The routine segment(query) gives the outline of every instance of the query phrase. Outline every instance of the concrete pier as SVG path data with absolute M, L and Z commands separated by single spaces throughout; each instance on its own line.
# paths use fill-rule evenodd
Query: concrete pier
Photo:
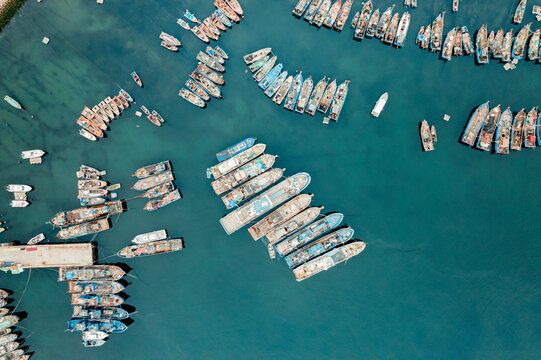
M 95 255 L 94 246 L 90 243 L 71 243 L 69 244 L 22 245 L 4 244 L 0 245 L 0 267 L 15 265 L 33 268 L 55 267 L 68 266 L 85 266 L 92 265 L 95 260 Z

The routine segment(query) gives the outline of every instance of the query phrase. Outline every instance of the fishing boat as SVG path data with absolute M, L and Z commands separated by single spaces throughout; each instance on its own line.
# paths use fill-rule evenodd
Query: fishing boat
M 489 53 L 493 53 L 494 46 L 495 42 L 495 32 L 493 31 L 492 30 L 488 36 L 487 40 L 488 46 L 488 51 Z
M 158 230 L 147 233 L 140 234 L 136 236 L 132 239 L 132 242 L 136 244 L 143 244 L 147 243 L 166 239 L 168 237 L 167 232 L 165 229 L 161 229 L 163 230 Z
M 400 20 L 399 13 L 395 13 L 392 17 L 382 38 L 382 42 L 392 44 L 396 35 L 399 21 Z
M 501 115 L 495 137 L 496 137 L 496 143 L 495 148 L 497 154 L 509 154 L 509 151 L 511 134 L 513 117 L 509 107 Z
M 220 35 L 216 35 L 205 23 L 201 23 L 198 27 L 207 37 L 214 40 L 218 40 L 219 36 Z
M 107 306 L 96 307 L 92 306 L 83 306 L 77 305 L 73 307 L 73 312 L 72 317 L 75 318 L 100 319 L 111 319 L 120 320 L 129 318 L 129 313 L 125 310 L 119 307 Z
M 82 112 L 82 114 L 86 119 L 90 121 L 94 124 L 98 126 L 101 130 L 107 130 L 108 128 L 107 124 L 95 113 L 92 110 L 85 106 L 85 107 Z
M 6 191 L 14 193 L 17 192 L 17 193 L 26 192 L 32 191 L 33 189 L 31 186 L 22 184 L 10 184 L 5 187 Z
M 260 143 L 246 149 L 224 161 L 219 163 L 216 165 L 209 168 L 211 174 L 216 180 L 223 176 L 239 167 L 263 154 L 267 145 Z
M 462 37 L 463 49 L 466 54 L 470 55 L 474 52 L 473 47 L 470 35 L 469 34 L 468 28 L 466 26 L 462 26 L 461 29 Z
M 281 71 L 283 67 L 282 63 L 278 64 L 270 71 L 267 74 L 258 84 L 258 85 L 261 89 L 266 90 L 275 79 L 277 78 Z
M 4 329 L 15 325 L 19 322 L 20 319 L 15 315 L 8 315 L 0 318 L 0 329 Z
M 387 9 L 381 16 L 378 23 L 375 35 L 377 38 L 382 39 L 386 32 L 388 28 L 392 18 L 392 14 L 395 5 L 393 4 L 392 6 L 387 8 Z
M 322 25 L 329 28 L 332 28 L 338 16 L 342 6 L 342 0 L 337 0 L 330 8 L 324 20 Z
M 269 59 L 270 58 L 268 55 L 264 57 L 249 65 L 249 71 L 253 73 L 260 69 Z
M 86 332 L 82 332 L 82 338 L 84 341 L 89 340 L 102 340 L 107 338 L 108 336 L 108 334 L 104 332 L 100 331 L 84 331 Z
M 228 17 L 231 21 L 238 22 L 240 21 L 240 19 L 236 12 L 231 8 L 227 4 L 225 1 L 221 0 L 216 0 L 214 3 L 215 6 Z
M 416 40 L 416 44 L 420 44 L 422 40 L 424 37 L 425 26 L 421 26 L 421 27 L 417 35 Z
M 476 43 L 476 47 L 475 51 L 476 51 L 477 62 L 480 64 L 486 64 L 489 62 L 488 47 L 487 30 L 484 24 L 480 29 L 477 34 Z
M 189 24 L 181 18 L 177 18 L 177 24 L 181 26 L 183 28 L 187 30 L 191 30 Z
M 276 250 L 280 256 L 284 256 L 292 252 L 296 249 L 311 242 L 318 237 L 335 228 L 342 222 L 344 216 L 340 213 L 333 213 L 322 218 L 314 222 L 294 233 L 287 238 L 275 245 Z
M 348 87 L 349 81 L 347 80 L 339 85 L 333 99 L 330 109 L 328 118 L 337 122 L 348 93 Z
M 430 41 L 430 48 L 431 52 L 436 52 L 441 50 L 442 38 L 444 24 L 444 20 L 445 12 L 443 12 L 438 15 L 438 17 L 433 21 L 432 25 L 432 29 Z
M 193 71 L 190 75 L 191 78 L 207 92 L 207 93 L 216 98 L 221 98 L 221 91 L 219 87 L 202 74 L 197 71 Z
M 204 108 L 207 104 L 200 98 L 195 94 L 183 88 L 184 89 L 180 89 L 178 95 L 193 104 L 199 107 Z
M 179 50 L 177 46 L 173 45 L 168 42 L 164 40 L 162 41 L 161 41 L 160 45 L 165 48 L 173 52 L 178 52 Z
M 301 265 L 293 270 L 295 277 L 297 281 L 302 281 L 320 272 L 328 269 L 361 253 L 365 248 L 365 242 L 355 241 L 354 242 L 343 245 L 336 248 L 327 253 L 324 254 Z
M 286 79 L 280 87 L 276 93 L 273 98 L 273 102 L 278 105 L 281 105 L 282 102 L 285 98 L 288 92 L 291 87 L 293 80 L 293 76 L 291 75 L 286 78 Z
M 527 39 L 529 35 L 531 23 L 529 23 L 521 29 L 517 35 L 517 36 L 514 41 L 511 56 L 514 59 L 522 59 L 526 46 Z
M 302 114 L 304 111 L 308 101 L 310 97 L 311 92 L 313 88 L 313 81 L 311 77 L 311 75 L 309 78 L 305 79 L 300 91 L 297 103 L 295 107 L 295 112 L 300 113 Z
M 10 310 L 6 308 L 0 308 L 0 318 L 1 318 L 8 314 Z M 4 340 L 5 342 L 6 340 L 4 336 L 0 336 L 0 346 Z M 3 304 L 2 306 L 4 306 Z
M 304 18 L 306 21 L 311 22 L 312 22 L 317 11 L 323 0 L 312 0 L 312 1 L 309 6 L 305 13 Z
M 216 36 L 219 37 L 221 34 L 220 29 L 216 26 L 214 24 L 210 18 L 211 17 L 208 17 L 203 20 L 203 24 Z
M 214 83 L 218 85 L 224 85 L 225 81 L 223 75 L 211 69 L 203 63 L 199 63 L 196 69 L 196 71 L 197 71 L 205 76 Z
M 79 199 L 80 205 L 83 206 L 90 206 L 102 204 L 106 202 L 108 200 L 102 197 L 95 197 L 93 198 L 85 198 Z
M 404 44 L 405 39 L 407 35 L 410 23 L 410 19 L 411 19 L 409 12 L 405 12 L 402 16 L 398 25 L 398 29 L 396 35 L 394 43 L 394 45 L 398 47 L 402 47 Z
M 450 61 L 452 58 L 456 34 L 456 28 L 453 28 L 453 29 L 449 31 L 445 39 L 441 56 L 444 60 Z
M 81 165 L 79 169 L 76 173 L 77 178 L 80 179 L 99 179 L 99 175 L 100 176 L 106 175 L 106 171 L 101 171 L 95 168 L 85 165 Z
M 343 245 L 353 237 L 354 231 L 351 227 L 341 229 L 337 230 L 321 238 L 316 240 L 286 256 L 284 258 L 289 268 L 292 269 L 301 265 L 323 254 L 324 253 L 333 249 L 340 245 Z
M 124 103 L 122 102 L 118 96 L 115 96 L 111 99 L 113 99 L 113 101 L 122 112 L 126 107 Z
M 189 30 L 202 41 L 206 43 L 209 43 L 210 40 L 209 39 L 205 33 L 197 26 L 194 26 Z
M 5 101 L 10 105 L 15 108 L 20 110 L 24 110 L 23 106 L 16 100 L 11 97 L 7 95 L 5 95 L 4 98 Z
M 144 105 L 140 107 L 144 114 L 149 115 L 151 115 L 151 113 Z
M 173 173 L 169 170 L 149 177 L 143 178 L 137 181 L 132 188 L 132 189 L 141 191 L 145 191 L 155 186 L 159 185 L 168 181 L 173 181 L 174 179 Z
M 331 7 L 331 0 L 323 0 L 323 1 L 317 10 L 315 15 L 314 18 L 311 23 L 317 27 L 321 27 L 322 24 L 328 14 Z M 336 0 L 339 1 L 341 0 Z
M 0 289 L 0 299 L 7 299 L 5 298 L 9 297 L 10 293 L 7 291 L 3 289 Z M 1 333 L 0 332 L 0 336 L 6 335 Z M 2 225 L 4 223 L 3 221 Z
M 223 59 L 228 60 L 229 58 L 228 54 L 221 48 L 219 46 L 215 46 L 214 50 L 220 55 Z
M 255 144 L 256 140 L 255 138 L 246 138 L 238 143 L 229 147 L 228 148 L 221 151 L 216 154 L 218 161 L 224 161 L 233 156 L 251 147 Z
M 239 16 L 243 17 L 244 14 L 241 6 L 237 0 L 225 0 L 225 1 L 229 7 L 235 11 Z
M 225 59 L 222 58 L 212 47 L 208 46 L 206 48 L 206 52 L 210 57 L 216 61 L 221 64 L 223 64 L 225 63 Z
M 219 9 L 218 9 L 213 13 L 215 13 L 217 17 L 226 27 L 231 28 L 232 26 L 232 24 L 228 17 Z
M 429 24 L 425 29 L 425 30 L 420 40 L 420 47 L 423 49 L 427 49 L 430 43 L 431 31 L 431 25 Z
M 536 29 L 531 38 L 529 43 L 528 56 L 529 60 L 532 61 L 537 60 L 539 55 L 539 51 L 540 39 L 541 31 L 540 29 Z
M 29 359 L 29 355 L 23 355 L 24 353 L 24 351 L 20 349 L 18 349 L 1 356 L 0 355 L 0 360 L 27 360 Z
M 318 111 L 324 114 L 326 113 L 334 97 L 334 95 L 336 91 L 336 80 L 333 80 L 326 88 L 320 101 L 317 107 L 317 111 Z
M 185 83 L 186 87 L 193 92 L 202 99 L 206 101 L 210 101 L 210 96 L 205 91 L 202 87 L 199 86 L 196 82 L 191 79 L 188 79 Z
M 224 32 L 228 29 L 227 28 L 222 21 L 221 22 L 217 15 L 216 13 L 212 13 L 210 16 L 210 18 L 213 24 L 219 29 Z
M 192 22 L 196 23 L 200 23 L 200 21 L 196 18 L 194 14 L 193 14 L 187 9 L 186 8 L 184 15 L 183 13 L 184 17 L 185 17 Z
M 541 112 L 538 113 L 538 114 L 536 130 L 537 140 L 538 145 L 541 146 L 541 138 L 540 134 L 541 120 Z
M 123 298 L 115 294 L 102 294 L 98 295 L 88 294 L 72 294 L 71 301 L 71 305 L 94 306 L 116 306 L 120 305 L 125 302 Z
M 108 184 L 107 182 L 102 180 L 89 179 L 87 180 L 79 180 L 77 181 L 78 187 L 79 190 L 90 189 L 94 189 L 103 188 L 107 186 Z
M 459 8 L 459 0 L 453 0 L 452 5 L 452 12 L 458 12 Z
M 143 209 L 147 211 L 153 211 L 170 204 L 182 198 L 180 191 L 176 189 L 164 195 L 152 199 L 146 203 Z
M 522 22 L 526 7 L 527 3 L 527 0 L 520 0 L 515 11 L 513 18 L 513 22 L 517 24 L 519 24 Z
M 265 91 L 265 95 L 272 98 L 274 95 L 285 81 L 288 76 L 288 71 L 283 71 L 269 86 Z
M 10 334 L 12 330 L 12 328 L 10 327 L 5 327 L 7 328 L 0 329 L 0 336 L 4 336 Z
M 507 32 L 504 38 L 503 44 L 502 61 L 506 62 L 510 62 L 511 60 L 511 55 L 513 43 L 513 37 L 512 30 L 508 31 L 510 32 Z
M 293 80 L 293 82 L 284 103 L 284 108 L 293 111 L 296 103 L 300 94 L 300 92 L 303 82 L 302 71 L 297 74 Z
M 85 198 L 90 198 L 104 196 L 108 194 L 108 191 L 105 189 L 88 189 L 86 190 L 78 190 L 78 199 Z
M 234 188 L 272 168 L 275 162 L 276 156 L 267 154 L 263 154 L 263 155 L 239 167 L 233 171 L 212 182 L 211 185 L 216 194 L 219 195 Z
M 220 219 L 220 223 L 228 235 L 231 234 L 258 217 L 265 214 L 273 208 L 277 206 L 298 194 L 307 187 L 310 182 L 310 175 L 307 173 L 297 173 L 269 189 L 264 192 L 249 202 Z
M 420 125 L 420 133 L 423 149 L 423 151 L 432 151 L 434 150 L 434 146 L 430 128 L 426 120 L 423 120 Z
M 120 91 L 119 94 L 113 98 L 115 98 L 118 99 L 121 103 L 124 108 L 125 109 L 129 107 L 130 107 L 130 105 L 126 98 L 120 94 Z
M 115 116 L 119 116 L 120 114 L 120 110 L 111 97 L 110 96 L 104 99 L 105 102 L 111 109 L 115 115 Z
M 359 20 L 360 14 L 360 13 L 358 10 L 354 15 L 354 16 L 350 24 L 350 27 L 354 29 L 356 28 Z M 370 0 L 369 0 L 370 2 L 372 1 Z
M 372 1 L 368 0 L 363 6 L 359 16 L 358 21 L 355 25 L 354 38 L 356 40 L 362 40 L 366 33 L 367 29 L 369 25 L 370 15 L 373 9 Z
M 132 175 L 140 179 L 146 178 L 163 172 L 169 170 L 171 170 L 171 166 L 170 161 L 166 160 L 168 161 L 163 161 L 150 165 L 142 167 L 136 170 Z
M 456 28 L 456 33 L 453 50 L 453 55 L 456 56 L 462 56 L 463 52 L 463 48 L 462 33 L 459 27 Z
M 8 335 L 0 336 L 0 346 L 3 346 L 8 343 L 15 341 L 18 337 L 18 335 L 16 334 L 10 334 Z M 2 309 L 5 310 L 1 312 L 5 313 L 2 316 L 6 315 L 9 310 L 7 309 Z
M 374 117 L 380 117 L 378 116 L 382 113 L 380 112 L 383 111 L 387 101 L 388 101 L 388 93 L 386 92 L 380 96 L 371 112 L 371 115 Z
M 280 225 L 294 216 L 309 206 L 313 195 L 305 194 L 300 194 L 287 202 L 260 220 L 249 228 L 248 231 L 254 240 L 255 242 L 261 238 L 275 227 Z
M 178 251 L 184 248 L 182 239 L 167 239 L 141 244 L 128 246 L 120 250 L 117 254 L 119 257 L 128 258 L 147 256 L 171 252 Z
M 277 59 L 277 56 L 274 56 L 266 62 L 253 76 L 254 80 L 257 82 L 259 82 L 269 73 L 276 63 Z
M 293 15 L 294 15 L 300 18 L 304 13 L 308 7 L 311 1 L 312 0 L 299 0 L 297 4 L 293 10 Z
M 33 237 L 29 240 L 27 244 L 29 245 L 33 245 L 37 244 L 45 239 L 45 235 L 42 233 L 39 234 Z
M 346 0 L 344 3 L 334 24 L 334 29 L 341 32 L 346 23 L 352 6 L 353 0 Z
M 380 13 L 379 9 L 376 9 L 372 14 L 368 23 L 365 36 L 369 38 L 372 38 L 376 33 L 379 22 L 380 17 Z
M 491 109 L 480 132 L 476 146 L 479 149 L 485 151 L 490 151 L 492 146 L 494 135 L 499 124 L 501 113 L 500 105 L 499 105 L 492 109 Z
M 536 145 L 536 137 L 537 133 L 536 129 L 537 123 L 536 125 L 537 113 L 537 107 L 533 107 L 527 115 L 524 126 L 524 147 L 529 148 L 534 148 Z
M 93 281 L 89 282 L 83 281 L 68 281 L 68 289 L 67 293 L 78 294 L 115 294 L 120 292 L 124 290 L 124 286 L 116 281 Z
M 10 342 L 6 344 L 0 346 L 0 357 L 8 357 L 11 352 L 16 350 L 19 346 L 20 344 L 17 342 Z M 18 358 L 13 358 L 16 359 Z
M 92 110 L 100 119 L 106 123 L 108 123 L 109 122 L 109 118 L 105 112 L 97 105 L 96 105 L 92 107 Z
M 148 115 L 147 114 L 147 119 L 155 125 L 159 127 L 163 126 L 162 125 L 162 124 L 158 118 L 152 114 Z
M 79 267 L 59 267 L 59 281 L 65 281 L 69 280 L 76 281 L 105 280 L 113 280 L 117 281 L 123 277 L 125 273 L 122 269 L 117 266 L 111 265 L 91 265 L 93 266 Z
M 100 108 L 101 109 L 106 113 L 110 120 L 113 120 L 116 116 L 113 111 L 109 105 L 107 105 L 105 101 L 101 101 L 98 105 Z
M 511 147 L 510 145 L 511 150 L 520 151 L 522 147 L 524 136 L 524 125 L 526 117 L 526 113 L 523 108 L 517 114 L 514 119 L 511 136 Z
M 43 157 L 41 156 L 45 155 L 45 151 L 41 150 L 37 149 L 39 150 L 30 150 L 22 151 L 21 154 L 21 159 L 31 159 L 37 157 Z
M 175 37 L 167 33 L 163 32 L 161 32 L 159 36 L 159 38 L 167 43 L 176 47 L 180 47 L 181 46 L 181 42 Z
M 262 190 L 273 184 L 282 178 L 285 169 L 274 168 L 255 177 L 251 180 L 234 189 L 229 193 L 221 197 L 224 204 L 228 210 L 238 206 L 241 203 Z
M 90 222 L 72 226 L 61 229 L 56 236 L 61 239 L 68 239 L 88 235 L 97 233 L 103 231 L 108 230 L 111 226 L 109 219 L 102 219 L 96 220 Z
M 498 30 L 495 37 L 492 51 L 493 57 L 498 58 L 502 58 L 503 50 L 504 33 L 503 29 L 499 29 L 501 30 Z
M 316 85 L 308 102 L 305 112 L 312 116 L 314 115 L 320 102 L 327 84 L 326 76 L 324 76 Z
M 140 87 L 142 88 L 143 87 L 143 83 L 141 79 L 138 74 L 134 71 L 131 74 L 131 76 L 136 84 Z
M 118 320 L 108 319 L 95 320 L 83 319 L 73 319 L 68 321 L 68 326 L 67 331 L 75 332 L 96 331 L 102 331 L 106 333 L 119 333 L 124 332 L 128 327 Z

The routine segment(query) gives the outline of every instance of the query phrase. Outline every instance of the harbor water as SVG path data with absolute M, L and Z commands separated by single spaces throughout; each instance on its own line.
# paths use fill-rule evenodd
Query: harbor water
M 72 311 L 66 283 L 57 282 L 57 272 L 51 269 L 31 270 L 18 275 L 0 274 L 0 287 L 15 291 L 13 298 L 27 317 L 21 324 L 32 359 L 296 359 L 539 359 L 541 355 L 540 269 L 539 262 L 541 148 L 498 156 L 475 150 L 458 142 L 472 110 L 484 101 L 517 111 L 539 105 L 540 64 L 521 60 L 515 70 L 506 72 L 499 62 L 477 67 L 469 55 L 444 63 L 439 56 L 419 49 L 413 41 L 420 27 L 446 10 L 444 34 L 453 26 L 467 25 L 472 34 L 484 23 L 491 30 L 521 29 L 510 21 L 516 3 L 502 0 L 462 1 L 458 14 L 451 13 L 451 0 L 418 1 L 404 48 L 397 50 L 375 39 L 352 41 L 351 15 L 342 33 L 315 27 L 290 15 L 296 1 L 241 1 L 246 16 L 214 42 L 228 52 L 222 100 L 212 99 L 206 109 L 199 109 L 176 95 L 196 65 L 195 55 L 207 46 L 175 23 L 187 7 L 201 19 L 215 9 L 211 1 L 185 0 L 112 1 L 48 0 L 41 3 L 29 0 L 0 35 L 0 95 L 9 95 L 21 102 L 27 111 L 17 111 L 4 102 L 0 106 L 0 184 L 30 184 L 36 189 L 29 193 L 30 207 L 10 209 L 11 194 L 0 191 L 0 212 L 9 229 L 0 235 L 0 241 L 26 241 L 42 231 L 52 240 L 55 233 L 46 223 L 57 211 L 78 207 L 75 172 L 82 163 L 108 172 L 104 180 L 123 183 L 118 196 L 128 200 L 128 211 L 112 218 L 113 229 L 79 241 L 96 241 L 100 263 L 126 263 L 130 268 L 125 302 L 135 309 L 126 333 L 111 335 L 104 347 L 83 349 L 78 335 L 64 332 Z M 253 241 L 245 228 L 227 237 L 218 221 L 227 211 L 205 177 L 206 168 L 216 163 L 215 153 L 247 137 L 257 137 L 277 159 L 275 167 L 287 168 L 286 175 L 308 171 L 312 180 L 305 192 L 315 194 L 311 204 L 326 206 L 322 213 L 341 212 L 357 238 L 368 243 L 365 252 L 347 262 L 298 284 L 283 260 L 270 260 L 265 245 Z M 275 105 L 253 81 L 241 56 L 269 45 L 289 72 L 301 71 L 316 82 L 324 76 L 350 81 L 349 94 L 338 123 L 322 124 L 323 116 L 298 115 Z M 171 160 L 183 199 L 157 211 L 143 212 L 144 200 L 135 198 L 133 170 L 163 160 Z M 112 123 L 105 139 L 92 143 L 79 136 L 76 121 L 82 109 L 117 93 L 121 86 L 138 102 Z M 113 255 L 137 234 L 164 228 L 185 241 L 185 249 L 176 253 L 123 261 Z M 436 152 L 422 153 L 418 129 L 423 118 L 438 128 Z M 158 111 L 167 121 L 161 129 L 133 113 L 140 104 Z M 48 151 L 42 165 L 18 164 L 20 151 L 39 148 Z M 175 35 L 183 44 L 178 54 L 160 47 L 160 31 Z M 387 90 L 390 98 L 379 119 L 369 117 L 375 101 Z M 523 24 L 534 21 L 532 28 L 538 28 L 529 3 Z M 138 88 L 129 75 L 136 70 L 146 86 Z M 376 0 L 374 6 L 383 10 L 392 3 Z M 361 9 L 361 1 L 354 2 L 352 14 Z M 40 43 L 44 36 L 51 38 L 48 46 Z M 407 11 L 399 1 L 394 10 Z M 444 113 L 451 116 L 449 123 L 442 120 Z

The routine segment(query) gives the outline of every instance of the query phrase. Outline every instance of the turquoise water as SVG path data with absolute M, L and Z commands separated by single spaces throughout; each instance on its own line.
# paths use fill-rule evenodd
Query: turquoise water
M 471 149 L 457 142 L 473 107 L 487 100 L 516 111 L 539 104 L 539 64 L 521 61 L 515 71 L 505 72 L 499 63 L 476 67 L 472 57 L 455 58 L 448 64 L 414 46 L 414 38 L 420 26 L 432 21 L 439 11 L 446 10 L 446 26 L 467 25 L 472 32 L 486 22 L 490 29 L 511 28 L 510 17 L 514 8 L 505 0 L 463 2 L 457 15 L 450 12 L 451 1 L 419 1 L 404 49 L 396 50 L 375 40 L 353 41 L 349 27 L 340 34 L 324 29 L 319 30 L 290 15 L 296 1 L 243 1 L 246 17 L 220 38 L 218 44 L 229 52 L 223 102 L 213 99 L 204 111 L 180 99 L 176 93 L 196 65 L 195 54 L 206 46 L 174 22 L 187 7 L 201 18 L 213 10 L 211 1 L 117 1 L 47 0 L 40 4 L 30 0 L 0 35 L 0 94 L 10 94 L 25 105 L 29 113 L 18 112 L 4 104 L 0 105 L 0 183 L 29 183 L 36 188 L 30 195 L 31 207 L 11 210 L 7 192 L 0 192 L 0 209 L 10 228 L 0 239 L 25 241 L 41 231 L 52 238 L 54 233 L 45 223 L 56 211 L 77 207 L 75 170 L 83 163 L 109 171 L 105 180 L 122 183 L 121 198 L 134 198 L 132 171 L 141 166 L 165 159 L 171 159 L 184 199 L 154 213 L 143 212 L 144 199 L 129 200 L 129 211 L 114 219 L 114 228 L 97 236 L 100 258 L 115 263 L 110 256 L 139 233 L 162 228 L 185 239 L 186 249 L 179 253 L 124 262 L 131 267 L 126 303 L 137 309 L 125 334 L 113 335 L 103 348 L 83 349 L 78 335 L 63 332 L 71 313 L 66 284 L 57 282 L 53 270 L 34 270 L 18 309 L 29 315 L 21 324 L 34 359 L 252 359 L 256 358 L 371 359 L 539 359 L 541 338 L 539 243 L 540 149 L 500 157 Z M 315 194 L 312 204 L 325 206 L 325 211 L 340 211 L 367 248 L 360 256 L 299 284 L 283 262 L 269 260 L 265 246 L 254 242 L 244 229 L 228 237 L 217 221 L 227 212 L 205 178 L 205 168 L 216 163 L 215 152 L 250 135 L 269 145 L 266 152 L 279 155 L 276 166 L 286 167 L 288 176 L 304 170 L 313 176 L 307 191 Z M 317 81 L 324 75 L 351 80 L 348 98 L 338 123 L 323 125 L 321 116 L 296 115 L 274 105 L 253 82 L 240 58 L 246 53 L 270 45 L 288 71 L 302 70 Z M 118 90 L 117 85 L 127 89 L 141 105 L 157 109 L 168 121 L 162 129 L 134 115 L 133 107 L 112 123 L 106 139 L 93 144 L 78 136 L 75 121 L 84 104 L 90 105 Z M 437 126 L 439 140 L 433 153 L 422 153 L 417 124 L 424 119 Z M 0 286 L 15 290 L 14 300 L 20 301 L 29 274 L 0 275 Z M 17 164 L 20 150 L 41 148 L 49 152 L 42 165 Z M 184 45 L 177 55 L 160 48 L 158 36 L 162 30 L 177 36 Z M 368 115 L 376 99 L 386 90 L 391 98 L 379 120 Z M 128 74 L 136 69 L 146 86 L 139 90 Z M 530 3 L 524 22 L 534 21 Z M 52 39 L 48 46 L 41 45 L 43 35 Z M 391 4 L 376 0 L 376 7 L 383 8 Z M 448 123 L 441 120 L 444 113 L 452 116 Z

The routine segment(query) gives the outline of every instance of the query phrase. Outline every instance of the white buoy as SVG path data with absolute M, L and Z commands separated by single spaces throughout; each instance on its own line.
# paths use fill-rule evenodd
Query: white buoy
M 50 39 L 47 37 L 43 37 L 42 42 L 43 44 L 47 45 L 49 43 Z

